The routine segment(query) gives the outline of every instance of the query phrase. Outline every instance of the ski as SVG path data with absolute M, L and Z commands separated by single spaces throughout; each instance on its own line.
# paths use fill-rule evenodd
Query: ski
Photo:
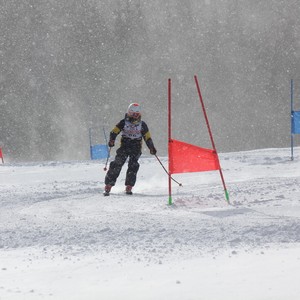
M 131 191 L 124 191 L 124 194 L 127 195 L 133 195 L 133 192 Z M 108 192 L 104 191 L 103 194 L 103 196 L 110 196 L 110 192 Z M 122 195 L 119 193 L 113 193 L 113 195 Z

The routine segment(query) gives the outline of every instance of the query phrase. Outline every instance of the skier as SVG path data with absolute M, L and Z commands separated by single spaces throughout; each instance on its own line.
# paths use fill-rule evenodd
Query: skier
M 108 171 L 105 178 L 105 184 L 104 195 L 108 196 L 117 179 L 126 160 L 129 156 L 128 167 L 125 182 L 125 193 L 131 195 L 132 193 L 132 187 L 135 186 L 137 173 L 139 169 L 139 165 L 138 161 L 142 153 L 142 138 L 145 142 L 150 151 L 150 154 L 155 155 L 157 151 L 156 150 L 146 123 L 141 120 L 141 106 L 137 103 L 131 103 L 128 108 L 124 118 L 114 127 L 110 133 L 110 138 L 108 144 L 109 148 L 114 147 L 116 138 L 119 133 L 121 133 L 121 145 L 117 150 L 115 159 L 110 163 Z

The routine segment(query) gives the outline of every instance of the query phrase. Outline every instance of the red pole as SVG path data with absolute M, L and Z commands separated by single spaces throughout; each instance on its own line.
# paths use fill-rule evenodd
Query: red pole
M 0 148 L 0 157 L 2 161 L 2 164 L 4 164 L 4 160 L 2 150 L 2 148 Z
M 171 137 L 171 79 L 168 79 L 168 151 L 169 157 L 170 155 L 170 143 L 172 142 Z M 172 205 L 172 196 L 171 181 L 170 164 L 170 157 L 169 158 L 169 178 L 168 182 L 169 188 L 169 205 Z
M 194 77 L 198 93 L 200 101 L 204 115 L 206 123 L 209 133 L 210 138 L 212 145 L 214 151 L 216 152 L 218 160 L 219 160 L 215 145 L 210 127 L 204 104 L 200 89 L 198 81 L 196 74 Z M 226 187 L 225 182 L 222 171 L 220 165 L 219 161 L 219 170 L 225 193 L 226 199 L 229 204 L 229 195 Z

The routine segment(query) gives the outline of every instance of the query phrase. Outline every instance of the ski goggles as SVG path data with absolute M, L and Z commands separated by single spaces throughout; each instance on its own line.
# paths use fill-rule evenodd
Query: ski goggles
M 141 118 L 139 117 L 142 115 L 138 112 L 129 112 L 129 116 L 135 119 Z

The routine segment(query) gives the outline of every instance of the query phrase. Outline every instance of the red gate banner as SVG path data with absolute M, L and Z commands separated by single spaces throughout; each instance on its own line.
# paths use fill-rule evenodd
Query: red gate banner
M 177 173 L 194 172 L 198 172 L 215 170 L 219 170 L 220 166 L 218 156 L 216 151 L 214 150 L 203 148 L 177 140 L 171 139 L 169 143 L 169 170 L 171 174 Z

